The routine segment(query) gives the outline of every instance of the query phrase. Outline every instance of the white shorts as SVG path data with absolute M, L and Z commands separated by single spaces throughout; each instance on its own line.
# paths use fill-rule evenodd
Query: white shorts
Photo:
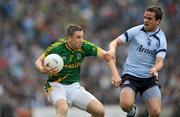
M 49 83 L 51 87 L 51 91 L 49 92 L 48 93 L 47 97 L 49 101 L 55 105 L 56 101 L 60 99 L 65 99 L 63 100 L 67 101 L 68 105 L 71 106 L 75 106 L 83 110 L 86 110 L 87 108 L 88 103 L 94 99 L 96 99 L 95 97 L 84 89 L 84 87 L 80 86 L 79 82 L 74 83 L 70 85 L 64 85 L 59 83 L 53 82 L 51 83 Z

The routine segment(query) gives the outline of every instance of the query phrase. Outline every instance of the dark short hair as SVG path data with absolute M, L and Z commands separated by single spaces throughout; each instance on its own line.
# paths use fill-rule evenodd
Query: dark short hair
M 78 25 L 73 24 L 69 24 L 71 25 L 68 25 L 65 31 L 66 38 L 67 36 L 71 36 L 72 37 L 74 35 L 75 31 L 82 31 L 82 27 Z
M 163 12 L 161 8 L 157 6 L 150 6 L 146 8 L 146 11 L 154 12 L 155 14 L 155 16 L 156 20 L 160 19 L 161 21 L 163 14 Z

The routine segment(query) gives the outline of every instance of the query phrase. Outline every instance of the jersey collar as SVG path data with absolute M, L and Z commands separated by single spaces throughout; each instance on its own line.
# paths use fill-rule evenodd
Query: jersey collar
M 160 31 L 160 30 L 159 26 L 154 32 L 147 32 L 144 28 L 143 26 L 141 30 L 145 32 L 150 36 L 155 35 Z
M 71 51 L 82 51 L 81 47 L 80 49 L 73 49 L 68 45 L 67 40 L 65 44 L 65 45 L 68 50 Z
M 75 49 L 73 49 L 68 45 L 67 40 L 65 45 L 68 50 L 73 51 Z

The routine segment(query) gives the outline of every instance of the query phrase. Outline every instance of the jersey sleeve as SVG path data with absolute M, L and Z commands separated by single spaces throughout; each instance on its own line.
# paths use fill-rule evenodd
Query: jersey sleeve
M 167 45 L 166 38 L 164 34 L 162 34 L 160 40 L 160 44 L 156 54 L 156 58 L 157 57 L 165 58 L 167 51 Z
M 98 46 L 97 46 L 94 44 L 86 40 L 84 40 L 83 43 L 83 48 L 82 46 L 85 56 L 97 56 L 98 54 Z
M 45 56 L 46 56 L 52 53 L 53 49 L 53 44 L 51 44 L 51 45 L 47 47 L 45 51 L 44 50 Z
M 137 27 L 132 27 L 134 28 L 131 28 L 119 36 L 118 38 L 121 39 L 122 42 L 125 43 L 130 41 L 135 33 L 139 30 L 138 29 Z

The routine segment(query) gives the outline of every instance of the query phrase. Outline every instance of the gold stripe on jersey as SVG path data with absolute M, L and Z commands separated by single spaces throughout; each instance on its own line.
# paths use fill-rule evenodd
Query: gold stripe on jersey
M 48 47 L 45 53 L 46 55 L 54 48 L 60 45 L 65 43 L 66 42 L 65 39 L 59 39 L 58 41 L 53 44 L 50 44 L 52 45 Z
M 41 57 L 43 60 L 46 56 L 46 54 L 44 53 L 43 54 L 42 52 Z
M 100 52 L 100 48 L 98 46 L 97 51 L 97 56 L 98 56 Z
M 66 48 L 69 50 L 74 52 L 75 51 L 79 51 L 83 52 L 83 50 L 81 48 L 77 49 L 72 49 L 66 42 Z
M 80 48 L 75 50 L 73 51 L 76 51 L 85 52 Z
M 66 43 L 65 45 L 68 50 L 72 51 L 73 49 Z
M 66 79 L 69 74 L 66 74 L 65 76 L 54 81 L 54 82 L 58 82 L 59 84 L 62 80 Z
M 46 93 L 50 93 L 52 90 L 52 86 L 48 83 L 50 82 L 46 81 L 42 84 L 44 84 L 44 88 L 46 92 Z M 58 82 L 59 84 L 62 80 L 66 79 L 69 74 L 65 75 L 65 76 L 54 81 L 52 82 Z

